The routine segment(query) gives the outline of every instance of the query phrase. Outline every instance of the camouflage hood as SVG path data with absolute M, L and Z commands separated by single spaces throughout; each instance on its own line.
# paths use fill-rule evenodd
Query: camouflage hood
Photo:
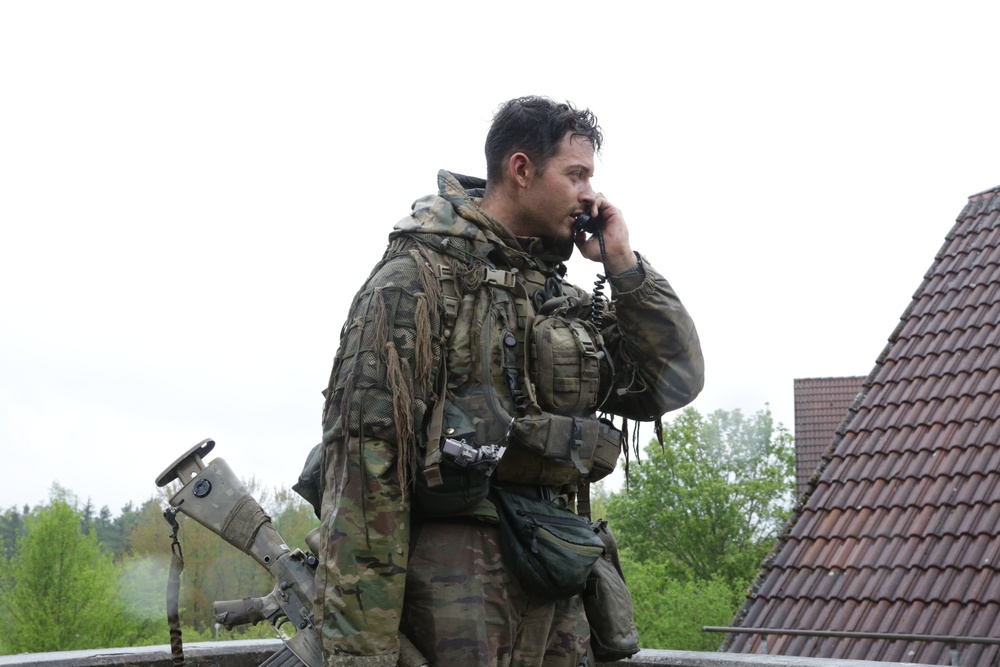
M 574 246 L 572 242 L 557 242 L 550 239 L 515 237 L 503 224 L 482 210 L 479 205 L 485 192 L 486 180 L 441 170 L 437 174 L 439 193 L 434 195 L 428 195 L 415 201 L 410 215 L 398 222 L 390 235 L 390 239 L 402 234 L 430 234 L 462 238 L 477 244 L 488 244 L 506 256 L 508 264 L 515 266 L 523 264 L 526 255 L 553 263 L 562 263 L 571 256 Z

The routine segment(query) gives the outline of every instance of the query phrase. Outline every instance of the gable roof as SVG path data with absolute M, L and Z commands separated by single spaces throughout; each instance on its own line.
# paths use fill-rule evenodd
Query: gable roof
M 837 436 L 809 496 L 804 497 L 735 622 L 743 627 L 987 637 L 1000 635 L 1000 187 L 970 197 L 864 385 L 856 412 Z M 780 655 L 951 664 L 947 643 L 778 636 L 769 636 L 769 652 Z M 1000 646 L 963 644 L 961 665 L 1000 665 Z M 759 652 L 759 637 L 751 634 L 733 634 L 728 651 Z
M 861 376 L 844 377 L 808 378 L 794 379 L 794 429 L 796 464 L 796 494 L 801 495 L 808 487 L 811 479 L 819 468 L 822 456 L 832 443 L 835 434 L 848 416 L 848 410 L 859 396 L 865 377 Z

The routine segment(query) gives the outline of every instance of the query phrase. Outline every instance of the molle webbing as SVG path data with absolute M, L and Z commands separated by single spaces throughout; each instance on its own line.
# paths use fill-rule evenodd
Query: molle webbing
M 526 480 L 566 483 L 582 479 L 600 479 L 612 470 L 620 450 L 620 434 L 608 423 L 595 418 L 553 414 L 540 406 L 531 372 L 539 372 L 531 366 L 541 360 L 547 368 L 553 364 L 549 356 L 533 357 L 528 351 L 533 329 L 543 317 L 536 312 L 535 296 L 556 303 L 556 310 L 580 304 L 576 296 L 563 294 L 560 276 L 553 277 L 534 268 L 498 269 L 474 263 L 470 266 L 421 243 L 420 252 L 440 284 L 438 296 L 443 312 L 445 331 L 442 343 L 470 340 L 462 320 L 478 299 L 490 298 L 494 307 L 516 318 L 505 325 L 501 320 L 495 333 L 500 339 L 469 346 L 472 358 L 459 354 L 455 360 L 448 354 L 442 354 L 440 392 L 428 426 L 423 475 L 429 487 L 439 487 L 447 482 L 442 475 L 441 436 L 447 426 L 444 405 L 449 373 L 461 373 L 470 362 L 479 368 L 486 383 L 491 375 L 501 381 L 495 387 L 508 396 L 504 399 L 489 389 L 479 397 L 489 403 L 492 416 L 487 418 L 482 409 L 466 409 L 469 414 L 476 414 L 474 442 L 480 445 L 511 441 L 520 452 L 509 451 L 499 465 L 498 476 L 512 482 L 525 475 Z M 558 378 L 549 378 L 548 396 L 555 390 L 585 397 L 594 394 L 603 350 L 599 333 L 569 317 L 558 317 L 575 342 L 573 355 L 579 376 L 568 377 L 574 367 L 568 364 Z M 588 407 L 577 398 L 572 411 Z M 545 470 L 539 480 L 532 477 L 539 466 Z M 483 287 L 492 288 L 489 298 L 482 292 Z M 571 391 L 577 385 L 591 388 Z M 500 356 L 488 358 L 491 352 Z
M 518 339 L 512 331 L 505 329 L 502 333 L 502 365 L 504 377 L 511 400 L 516 411 L 523 412 L 529 408 L 531 401 L 530 394 L 526 392 L 524 384 L 521 380 L 521 369 L 518 356 Z
M 437 263 L 434 268 L 440 282 L 447 325 L 449 329 L 454 327 L 461 299 L 457 285 L 455 271 L 449 264 Z M 484 284 L 511 291 L 517 284 L 515 272 L 487 267 L 469 270 L 474 274 L 471 280 L 474 285 Z
M 446 321 L 447 330 L 453 330 L 457 317 L 460 301 L 455 280 L 455 273 L 451 266 L 443 263 L 435 265 L 435 270 L 441 285 L 442 298 Z

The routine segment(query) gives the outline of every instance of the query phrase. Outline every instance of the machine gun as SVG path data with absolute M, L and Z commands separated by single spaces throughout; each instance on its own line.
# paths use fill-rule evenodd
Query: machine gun
M 304 538 L 310 552 L 289 548 L 258 503 L 246 489 L 223 459 L 216 458 L 206 465 L 203 458 L 216 446 L 214 440 L 206 439 L 194 446 L 156 477 L 156 485 L 162 487 L 179 480 L 182 486 L 169 500 L 170 507 L 163 513 L 175 528 L 173 544 L 177 545 L 175 515 L 179 512 L 185 514 L 251 557 L 269 572 L 276 582 L 273 590 L 263 597 L 213 602 L 213 612 L 216 622 L 227 628 L 266 621 L 272 625 L 285 644 L 260 667 L 292 667 L 304 664 L 308 667 L 323 667 L 321 634 L 315 623 L 312 604 L 315 587 L 314 576 L 318 561 L 318 528 Z M 407 638 L 400 633 L 399 667 L 421 667 L 429 664 Z M 291 638 L 286 638 L 279 628 L 290 621 L 297 630 Z M 173 627 L 171 642 L 175 655 L 180 651 L 179 626 L 175 643 Z M 175 546 L 175 561 L 179 547 Z

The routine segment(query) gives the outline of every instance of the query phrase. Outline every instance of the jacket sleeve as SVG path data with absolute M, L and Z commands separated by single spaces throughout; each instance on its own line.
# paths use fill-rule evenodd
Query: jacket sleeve
M 699 338 L 693 321 L 668 281 L 639 256 L 640 269 L 637 275 L 611 279 L 614 297 L 603 334 L 614 365 L 614 383 L 608 399 L 601 409 L 634 420 L 649 421 L 688 404 L 700 393 L 704 383 L 704 362 Z
M 398 634 L 409 552 L 410 509 L 409 478 L 431 394 L 440 326 L 434 323 L 420 279 L 418 262 L 406 254 L 382 261 L 354 301 L 341 338 L 326 395 L 321 452 L 321 557 L 316 579 L 315 607 L 327 659 L 336 654 L 391 657 L 398 651 Z

